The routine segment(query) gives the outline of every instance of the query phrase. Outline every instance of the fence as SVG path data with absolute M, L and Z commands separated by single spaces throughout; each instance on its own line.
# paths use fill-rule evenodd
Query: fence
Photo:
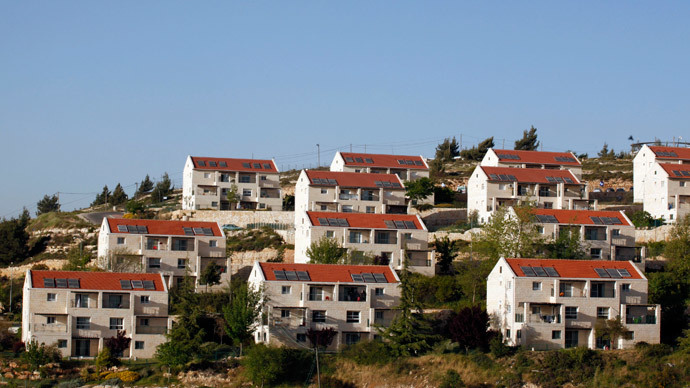
M 280 223 L 273 223 L 259 222 L 257 223 L 249 223 L 246 225 L 246 229 L 258 229 L 266 227 L 275 230 L 289 230 L 294 228 L 294 225 L 290 224 Z

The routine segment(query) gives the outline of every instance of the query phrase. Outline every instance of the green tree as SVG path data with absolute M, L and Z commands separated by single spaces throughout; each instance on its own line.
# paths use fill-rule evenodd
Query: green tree
M 105 348 L 107 348 L 111 351 L 112 357 L 116 358 L 123 356 L 124 351 L 128 349 L 131 343 L 131 338 L 126 336 L 126 330 L 117 330 L 116 335 L 112 337 L 105 339 L 104 344 Z
M 446 236 L 439 239 L 435 238 L 434 241 L 434 248 L 436 252 L 441 273 L 448 273 L 452 272 L 452 263 L 457 255 L 457 251 L 455 247 L 454 241 L 452 241 Z
M 610 341 L 612 349 L 615 349 L 618 339 L 626 335 L 630 330 L 622 324 L 620 316 L 617 316 L 616 318 L 605 320 L 607 319 L 599 319 L 595 324 L 595 336 Z
M 533 126 L 528 130 L 523 130 L 523 137 L 515 142 L 515 150 L 537 150 L 539 146 L 539 142 L 537 140 L 537 135 L 536 133 L 537 129 Z
M 141 182 L 138 186 L 138 187 L 134 195 L 134 199 L 135 198 L 139 197 L 153 190 L 154 186 L 154 185 L 150 178 L 148 174 L 147 174 L 145 178 Z
M 651 215 L 651 214 L 643 210 L 639 210 L 632 213 L 626 211 L 626 213 L 635 227 L 650 227 L 654 226 L 655 220 Z
M 286 194 L 283 199 L 282 206 L 282 210 L 285 211 L 294 211 L 295 209 L 295 196 L 293 195 Z
M 514 214 L 510 212 L 504 207 L 499 207 L 479 234 L 472 237 L 474 248 L 477 252 L 485 257 L 495 260 L 501 257 L 534 257 L 540 244 L 539 234 L 533 222 L 532 207 L 528 205 L 521 205 L 514 208 Z
M 105 346 L 98 354 L 94 361 L 94 367 L 99 371 L 109 368 L 116 364 L 117 359 L 114 357 L 113 353 L 109 347 Z
M 439 144 L 436 148 L 435 159 L 443 162 L 452 162 L 454 158 L 460 155 L 459 149 L 459 145 L 454 136 L 453 138 L 445 138 L 443 142 Z
M 347 249 L 344 249 L 336 239 L 323 236 L 317 241 L 313 242 L 307 250 L 306 254 L 310 259 L 310 263 L 315 264 L 341 264 L 347 259 Z
M 110 203 L 114 205 L 119 205 L 124 203 L 127 202 L 128 198 L 127 194 L 125 192 L 119 182 L 116 187 L 113 191 L 111 196 Z
M 236 204 L 240 202 L 240 198 L 238 186 L 237 185 L 233 183 L 227 191 L 227 193 L 226 197 L 230 205 L 230 209 L 236 209 Z
M 489 137 L 477 145 L 477 146 L 470 149 L 463 150 L 459 153 L 461 157 L 466 160 L 471 160 L 478 161 L 482 160 L 485 155 L 488 151 L 488 149 L 494 147 L 493 137 Z
M 588 256 L 580 239 L 579 227 L 562 227 L 555 241 L 545 244 L 545 246 L 549 253 L 549 257 L 556 259 L 584 259 Z
M 615 157 L 615 152 L 613 149 L 609 150 L 608 148 L 608 144 L 604 143 L 602 150 L 598 152 L 598 156 L 602 159 L 614 159 Z
M 48 346 L 42 343 L 40 345 L 36 340 L 32 340 L 26 344 L 24 353 L 22 353 L 22 359 L 28 363 L 31 370 L 37 370 L 44 365 L 51 362 L 59 362 L 61 358 L 60 353 L 54 345 Z
M 107 185 L 105 185 L 100 194 L 98 194 L 90 206 L 95 206 L 99 205 L 106 204 L 110 201 L 111 197 L 111 193 Z
M 466 353 L 471 349 L 479 349 L 483 350 L 488 348 L 489 342 L 489 317 L 486 311 L 479 306 L 475 306 L 464 308 L 452 316 L 449 323 L 449 330 L 452 340 L 465 348 Z
M 220 284 L 221 277 L 222 273 L 222 268 L 218 265 L 217 265 L 215 261 L 211 261 L 202 272 L 199 279 L 201 284 L 205 285 L 207 291 L 209 286 Z
M 270 385 L 278 380 L 283 371 L 283 365 L 285 361 L 284 357 L 286 353 L 279 348 L 267 346 L 263 344 L 257 344 L 249 349 L 246 356 L 242 361 L 247 377 L 256 385 L 262 387 L 265 385 Z
M 67 259 L 61 270 L 68 271 L 85 271 L 89 270 L 88 265 L 94 258 L 94 254 L 89 251 L 83 249 L 82 243 L 79 244 L 81 245 L 70 248 L 67 254 Z
M 26 210 L 20 218 L 13 218 L 9 220 L 3 219 L 0 223 L 0 264 L 5 265 L 14 262 L 20 262 L 27 258 L 29 254 L 28 242 L 30 237 L 26 230 L 29 220 Z
M 235 345 L 239 345 L 241 356 L 243 344 L 252 339 L 253 333 L 257 325 L 259 324 L 266 300 L 262 296 L 262 290 L 254 290 L 245 283 L 233 290 L 230 304 L 224 306 L 223 311 L 226 327 L 226 332 Z
M 45 195 L 43 199 L 39 200 L 37 203 L 37 208 L 36 215 L 38 216 L 45 213 L 54 212 L 59 212 L 60 210 L 59 197 L 56 195 L 51 196 Z
M 154 202 L 162 202 L 166 196 L 172 192 L 173 186 L 167 172 L 164 174 L 159 182 L 157 182 L 151 193 L 151 197 Z
M 405 182 L 406 196 L 415 202 L 423 200 L 429 196 L 434 193 L 434 185 L 432 180 L 428 178 L 424 177 L 414 181 L 409 181 Z

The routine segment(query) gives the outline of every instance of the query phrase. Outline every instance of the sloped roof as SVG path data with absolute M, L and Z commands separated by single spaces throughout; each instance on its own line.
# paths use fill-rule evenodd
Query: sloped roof
M 550 182 L 546 177 L 558 178 L 562 179 L 569 178 L 573 183 L 571 184 L 580 184 L 579 180 L 568 170 L 545 169 L 535 168 L 520 168 L 498 167 L 479 166 L 489 178 L 489 181 L 504 182 L 511 182 L 516 181 L 520 183 L 548 183 L 552 184 L 556 182 Z M 502 175 L 510 178 L 508 179 L 494 179 L 492 175 L 499 177 Z
M 623 269 L 628 271 L 632 276 L 618 279 L 643 279 L 636 267 L 628 261 L 578 260 L 544 259 L 511 258 L 506 260 L 515 274 L 519 277 L 527 277 L 520 267 L 553 267 L 558 273 L 560 278 L 580 278 L 600 280 L 612 280 L 611 277 L 602 278 L 596 273 L 595 268 L 605 269 Z M 540 277 L 546 279 L 550 277 Z
M 405 190 L 403 183 L 396 174 L 357 173 L 353 172 L 339 172 L 325 171 L 305 170 L 307 176 L 310 180 L 310 185 L 315 186 L 335 186 L 332 184 L 316 181 L 314 179 L 322 180 L 327 179 L 335 180 L 337 185 L 341 187 L 374 188 L 378 188 L 383 187 L 387 189 L 392 189 Z
M 493 149 L 501 162 L 508 163 L 524 163 L 550 165 L 577 166 L 581 166 L 581 164 L 572 152 L 553 152 L 537 151 L 513 150 Z
M 592 219 L 592 217 L 599 218 L 603 217 L 610 218 L 617 218 L 623 226 L 632 226 L 628 221 L 621 211 L 603 211 L 581 210 L 540 209 L 533 209 L 532 213 L 536 215 L 550 215 L 555 217 L 559 224 L 595 225 L 596 224 Z
M 148 273 L 129 273 L 107 272 L 69 271 L 40 271 L 30 270 L 32 288 L 41 288 L 93 290 L 105 290 L 122 291 L 121 280 L 130 281 L 130 285 L 132 280 L 139 281 L 152 281 L 156 290 L 146 290 L 147 291 L 165 291 L 160 274 Z M 79 279 L 79 288 L 59 287 L 45 287 L 44 278 L 55 279 Z M 141 291 L 145 290 L 142 286 L 138 288 L 126 289 L 125 291 Z
M 397 155 L 377 154 L 358 153 L 340 152 L 346 166 L 354 166 L 377 167 L 394 168 L 415 169 L 428 170 L 429 168 L 424 159 L 420 156 Z
M 260 262 L 259 265 L 267 281 L 277 281 L 276 277 L 273 271 L 304 271 L 308 273 L 311 282 L 330 282 L 355 283 L 352 278 L 351 274 L 359 274 L 368 273 L 385 275 L 387 283 L 399 283 L 389 266 L 360 265 L 346 265 L 324 264 L 298 264 L 276 263 L 268 263 Z M 371 284 L 387 284 L 385 283 L 368 283 Z M 293 280 L 297 282 L 302 280 Z M 359 284 L 364 282 L 355 282 Z
M 312 212 L 308 211 L 307 214 L 313 226 L 328 226 L 358 228 L 377 229 L 408 229 L 412 230 L 412 228 L 400 227 L 391 228 L 386 225 L 386 221 L 392 221 L 406 222 L 411 226 L 410 222 L 414 223 L 415 230 L 423 230 L 424 228 L 416 215 L 390 214 L 351 213 L 325 212 Z M 330 219 L 343 220 L 347 220 L 347 225 L 342 225 L 322 224 L 321 221 Z
M 668 175 L 670 179 L 677 179 L 690 180 L 690 164 L 678 164 L 658 163 L 664 170 Z
M 223 235 L 219 228 L 217 223 L 213 222 L 187 221 L 158 220 L 138 219 L 123 219 L 107 218 L 108 223 L 111 233 L 134 234 L 159 235 L 169 235 L 188 236 L 192 237 L 195 235 L 186 235 L 183 228 L 209 228 L 213 231 L 213 236 L 222 237 Z M 145 226 L 147 229 L 146 233 L 134 233 L 122 232 L 118 230 L 118 225 L 131 226 Z
M 690 148 L 680 147 L 653 146 L 652 146 L 648 146 L 655 154 L 657 159 L 683 160 L 690 160 Z
M 191 158 L 194 165 L 194 169 L 200 170 L 223 171 L 259 172 L 274 173 L 278 173 L 277 168 L 272 160 L 264 159 L 242 159 L 226 158 L 204 157 L 196 157 L 192 156 Z

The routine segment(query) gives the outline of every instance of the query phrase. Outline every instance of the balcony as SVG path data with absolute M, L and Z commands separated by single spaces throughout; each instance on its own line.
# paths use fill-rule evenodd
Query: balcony
M 66 333 L 67 331 L 67 326 L 63 324 L 34 324 L 34 331 L 36 332 L 47 333 Z
M 626 316 L 626 324 L 655 324 L 657 323 L 655 315 L 647 315 L 633 316 L 630 315 Z
M 103 297 L 102 308 L 113 309 L 130 309 L 130 301 L 129 294 L 104 294 Z
M 592 327 L 592 323 L 587 321 L 583 321 L 573 320 L 566 319 L 565 324 L 566 322 L 566 328 L 581 329 L 591 329 Z
M 77 328 L 72 333 L 73 337 L 80 338 L 93 338 L 97 339 L 102 337 L 101 334 L 102 334 L 100 330 L 96 330 L 86 329 Z
M 552 315 L 530 314 L 529 322 L 531 323 L 544 324 L 560 324 L 561 322 L 561 315 L 559 314 Z
M 342 200 L 358 200 L 358 195 L 356 194 L 340 193 L 339 195 L 339 199 Z
M 367 299 L 366 287 L 359 287 L 341 286 L 339 289 L 338 301 L 347 302 L 365 302 Z
M 137 326 L 135 330 L 136 334 L 166 334 L 167 332 L 167 326 Z

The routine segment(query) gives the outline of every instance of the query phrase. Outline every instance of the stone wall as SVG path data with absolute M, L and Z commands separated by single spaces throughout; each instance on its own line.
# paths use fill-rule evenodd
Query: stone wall
M 276 259 L 279 254 L 276 249 L 269 248 L 258 252 L 256 251 L 234 252 L 230 258 L 230 268 L 229 270 L 232 277 L 238 275 L 241 277 L 248 277 L 248 273 L 253 265 L 255 261 L 266 262 L 270 260 Z M 289 249 L 285 249 L 283 253 L 283 263 L 294 263 L 294 250 Z
M 250 210 L 230 211 L 196 210 L 177 210 L 172 213 L 172 220 L 181 220 L 187 217 L 191 221 L 204 221 L 217 222 L 221 224 L 234 224 L 241 227 L 246 227 L 247 224 L 254 223 L 274 223 L 294 225 L 294 212 L 290 211 L 254 211 Z
M 463 208 L 434 208 L 429 210 L 418 212 L 413 209 L 413 213 L 419 214 L 427 227 L 428 230 L 432 231 L 444 227 L 453 225 L 459 222 L 467 221 L 467 209 Z
M 636 243 L 644 243 L 658 241 L 664 241 L 668 238 L 673 225 L 665 225 L 652 229 L 636 229 L 635 234 L 635 239 Z

